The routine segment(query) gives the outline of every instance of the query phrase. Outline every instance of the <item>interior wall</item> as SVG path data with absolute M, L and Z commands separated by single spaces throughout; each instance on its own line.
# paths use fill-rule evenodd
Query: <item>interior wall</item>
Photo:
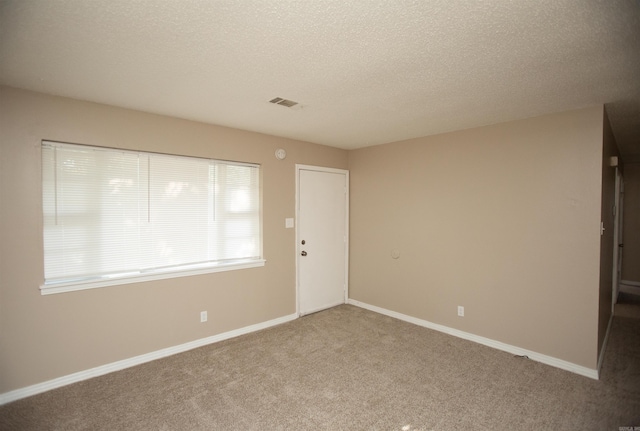
M 592 369 L 597 368 L 603 107 L 596 107 L 350 151 L 350 297 L 355 300 L 554 357 Z M 465 306 L 465 317 L 457 317 L 457 306 Z M 396 260 L 391 256 L 394 250 L 401 254 Z
M 610 157 L 619 156 L 618 150 L 608 117 L 605 110 L 603 118 L 603 139 L 601 176 L 602 180 L 601 193 L 601 220 L 603 229 L 600 241 L 600 290 L 598 336 L 598 352 L 601 352 L 604 343 L 609 322 L 612 316 L 613 272 L 613 257 L 615 221 L 615 168 L 610 165 Z
M 285 218 L 295 216 L 295 163 L 347 169 L 347 151 L 255 133 L 50 96 L 0 86 L 0 394 L 95 367 L 295 313 L 295 229 L 285 229 Z M 43 263 L 40 152 L 40 143 L 42 139 L 66 142 L 260 163 L 262 167 L 264 255 L 267 261 L 264 267 L 41 296 L 39 287 L 43 282 Z M 287 158 L 281 162 L 273 156 L 277 148 L 286 148 Z M 208 310 L 208 323 L 199 323 L 199 312 Z
M 622 273 L 621 276 L 622 280 L 640 283 L 640 163 L 630 163 L 624 165 L 624 195 L 623 218 L 623 245 Z

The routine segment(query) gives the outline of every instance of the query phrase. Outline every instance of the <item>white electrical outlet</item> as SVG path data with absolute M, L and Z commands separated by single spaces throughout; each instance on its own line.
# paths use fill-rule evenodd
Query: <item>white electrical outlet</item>
M 458 306 L 457 310 L 458 314 L 458 316 L 463 317 L 464 317 L 464 307 L 462 306 Z
M 201 311 L 200 316 L 200 321 L 201 323 L 206 322 L 208 317 L 207 316 L 207 311 Z

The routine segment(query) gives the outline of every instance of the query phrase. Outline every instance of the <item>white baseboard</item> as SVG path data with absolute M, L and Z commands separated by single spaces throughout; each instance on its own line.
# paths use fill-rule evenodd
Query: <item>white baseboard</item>
M 455 329 L 410 316 L 355 300 L 349 298 L 348 303 L 362 308 L 418 325 L 490 347 L 517 355 L 526 355 L 529 359 L 594 379 L 599 379 L 599 373 L 597 369 L 592 369 L 556 358 L 525 349 Z
M 4 404 L 74 383 L 120 370 L 193 349 L 271 327 L 297 319 L 297 313 L 286 316 L 208 337 L 141 355 L 89 369 L 23 388 L 0 394 L 0 405 Z

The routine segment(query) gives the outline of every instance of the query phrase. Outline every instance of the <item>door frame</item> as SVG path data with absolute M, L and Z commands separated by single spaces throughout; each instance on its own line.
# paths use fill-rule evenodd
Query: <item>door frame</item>
M 349 170 L 333 168 L 310 165 L 296 164 L 295 169 L 295 239 L 296 243 L 295 247 L 296 259 L 296 315 L 300 316 L 300 267 L 299 262 L 301 250 L 299 226 L 300 206 L 300 171 L 307 170 L 328 173 L 336 173 L 345 175 L 345 246 L 345 274 L 344 303 L 348 302 L 349 282 L 349 217 L 349 204 L 350 200 L 349 195 L 350 191 L 349 180 Z
M 624 200 L 624 177 L 620 167 L 616 167 L 615 172 L 614 218 L 613 259 L 612 302 L 612 311 L 617 302 L 621 280 L 621 274 L 623 254 L 623 249 L 621 245 L 623 241 L 623 222 Z

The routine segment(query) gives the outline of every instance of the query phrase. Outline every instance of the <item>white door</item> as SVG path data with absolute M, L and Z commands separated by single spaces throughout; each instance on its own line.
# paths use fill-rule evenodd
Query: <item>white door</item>
M 296 165 L 297 179 L 297 279 L 298 311 L 299 315 L 304 315 L 345 303 L 347 295 L 348 251 L 348 171 L 301 165 Z

